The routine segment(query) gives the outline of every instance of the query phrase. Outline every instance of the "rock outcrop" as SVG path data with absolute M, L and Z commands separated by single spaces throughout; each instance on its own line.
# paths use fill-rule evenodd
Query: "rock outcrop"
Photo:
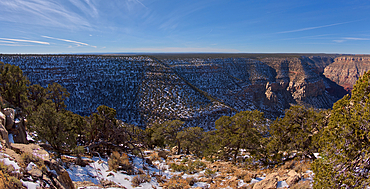
M 269 174 L 266 178 L 261 181 L 256 183 L 253 187 L 253 189 L 275 189 L 277 188 L 278 180 L 278 174 L 276 173 L 272 173 L 274 174 Z
M 4 123 L 5 128 L 9 135 L 10 133 L 12 137 L 12 142 L 19 143 L 27 144 L 28 143 L 24 119 L 16 115 L 16 113 L 15 109 L 11 108 L 6 108 L 3 110 L 4 114 L 0 114 L 0 122 Z M 2 130 L 0 125 L 0 132 L 4 133 L 5 134 Z M 8 135 L 7 137 L 6 135 L 7 140 L 9 141 Z M 3 138 L 4 140 L 4 135 Z
M 51 159 L 49 153 L 37 144 L 23 144 L 11 143 L 11 149 L 6 147 L 1 149 L 2 152 L 6 154 L 11 160 L 16 162 L 22 167 L 21 172 L 18 176 L 23 180 L 41 184 L 41 188 L 47 186 L 51 188 L 70 189 L 74 189 L 73 183 L 67 171 L 58 162 L 53 159 Z M 27 153 L 30 158 L 25 158 Z M 32 162 L 26 162 L 30 160 Z
M 1 140 L 5 141 L 3 143 L 7 146 L 5 147 L 10 147 L 10 144 L 8 136 L 8 132 L 5 126 L 6 121 L 6 117 L 1 111 L 0 114 L 0 134 Z
M 368 56 L 363 56 L 360 55 L 356 56 L 341 56 L 334 59 L 334 63 L 331 64 L 324 69 L 324 74 L 325 76 L 339 85 L 343 87 L 348 91 L 352 90 L 355 83 L 361 75 L 370 70 L 370 57 Z
M 6 119 L 5 126 L 7 130 L 9 130 L 13 128 L 15 120 L 15 110 L 11 108 L 5 108 L 4 111 L 5 116 L 6 114 Z

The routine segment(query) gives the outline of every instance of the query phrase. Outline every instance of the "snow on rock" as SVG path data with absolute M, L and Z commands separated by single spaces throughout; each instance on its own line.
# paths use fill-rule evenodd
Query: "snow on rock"
M 4 163 L 4 164 L 10 166 L 8 165 L 12 165 L 14 168 L 16 173 L 17 172 L 19 173 L 20 168 L 18 164 L 14 161 L 9 159 L 10 157 L 9 155 L 2 153 L 0 153 L 0 157 L 2 157 L 2 159 L 0 161 Z
M 28 181 L 24 181 L 22 180 L 20 181 L 24 184 L 22 185 L 26 187 L 29 189 L 36 189 L 40 187 L 40 185 L 41 184 Z
M 277 188 L 287 188 L 290 186 L 285 182 L 287 181 L 279 181 L 277 185 Z
M 31 171 L 33 167 L 36 167 L 37 169 L 37 165 L 35 163 L 31 162 L 30 162 L 26 168 L 27 171 Z

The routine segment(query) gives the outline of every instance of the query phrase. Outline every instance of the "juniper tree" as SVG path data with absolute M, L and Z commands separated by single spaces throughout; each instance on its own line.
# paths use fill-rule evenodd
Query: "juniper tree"
M 47 86 L 47 92 L 48 90 L 47 98 L 51 100 L 54 104 L 55 108 L 57 112 L 65 108 L 66 108 L 66 106 L 64 102 L 70 95 L 68 91 L 58 83 L 52 83 Z
M 280 161 L 281 159 L 282 152 L 302 152 L 302 155 L 314 159 L 315 157 L 312 153 L 317 152 L 318 148 L 316 143 L 317 139 L 320 135 L 320 133 L 326 123 L 325 115 L 323 111 L 317 111 L 312 108 L 305 108 L 305 107 L 296 105 L 291 107 L 287 110 L 286 110 L 284 118 L 280 118 L 276 119 L 270 127 L 269 130 L 271 136 L 269 139 L 268 147 L 269 153 L 275 157 L 275 160 Z
M 244 149 L 248 152 L 253 156 L 258 157 L 264 153 L 263 145 L 264 139 L 263 137 L 267 135 L 267 120 L 264 118 L 263 113 L 256 110 L 252 111 L 243 111 L 238 113 L 231 117 L 227 116 L 223 116 L 215 122 L 216 127 L 215 136 L 215 145 L 218 145 L 218 149 L 222 151 L 225 159 L 229 159 L 229 157 L 233 156 L 233 161 L 235 162 L 238 155 L 240 149 Z
M 369 177 L 370 165 L 370 72 L 367 72 L 358 80 L 354 86 L 351 96 L 347 95 L 343 98 L 334 104 L 329 121 L 328 125 L 324 130 L 322 137 L 320 137 L 320 154 L 321 158 L 316 159 L 313 165 L 313 170 L 315 174 L 314 181 L 314 188 L 366 188 L 370 183 Z
M 204 135 L 203 137 L 204 132 L 202 128 L 198 127 L 188 127 L 184 129 L 185 130 L 179 132 L 177 137 L 181 142 L 182 140 L 182 147 L 187 154 L 191 153 L 190 152 L 190 151 L 194 153 L 198 156 L 200 156 L 201 155 L 203 150 L 202 148 L 203 146 L 202 142 Z
M 179 133 L 184 129 L 184 122 L 179 120 L 170 120 L 156 126 L 154 131 L 152 135 L 152 140 L 156 140 L 159 141 L 163 140 L 164 142 L 170 146 L 176 146 L 177 144 L 178 149 L 177 154 L 180 154 L 181 150 L 181 145 L 182 139 L 183 138 L 179 137 Z
M 114 139 L 113 135 L 115 134 L 117 126 L 117 121 L 115 117 L 116 115 L 116 110 L 112 108 L 108 107 L 104 105 L 102 105 L 97 108 L 97 113 L 93 113 L 90 117 L 89 119 L 89 123 L 87 126 L 86 130 L 86 134 L 89 138 L 89 142 L 96 142 L 100 140 L 103 141 L 113 141 Z
M 32 131 L 36 131 L 38 139 L 44 142 L 48 142 L 52 147 L 59 155 L 65 151 L 70 150 L 76 146 L 76 133 L 75 133 L 71 118 L 68 113 L 65 113 L 65 111 L 56 111 L 55 107 L 50 104 L 45 103 L 40 105 L 36 112 L 32 114 L 32 115 L 29 119 L 29 129 Z
M 27 102 L 27 85 L 30 83 L 26 76 L 24 76 L 22 71 L 18 66 L 7 64 L 2 63 L 4 62 L 0 62 L 0 94 L 2 97 L 4 99 L 12 105 L 18 108 L 24 108 Z
M 28 95 L 29 105 L 27 108 L 28 113 L 30 114 L 34 111 L 37 111 L 38 107 L 44 103 L 51 103 L 51 101 L 48 102 L 47 95 L 47 90 L 38 84 L 34 84 L 34 85 L 29 86 L 28 91 Z

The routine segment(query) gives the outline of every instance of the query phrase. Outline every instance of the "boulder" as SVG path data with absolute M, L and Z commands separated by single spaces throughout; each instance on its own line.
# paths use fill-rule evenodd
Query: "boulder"
M 175 146 L 171 149 L 171 154 L 174 155 L 178 155 L 177 152 L 178 152 L 178 148 L 179 147 Z
M 289 176 L 286 180 L 286 183 L 290 186 L 294 185 L 294 184 L 298 183 L 301 177 L 300 176 L 296 171 L 292 170 L 288 173 L 288 177 Z
M 40 145 L 34 144 L 23 144 L 11 143 L 11 148 L 16 152 L 20 154 L 23 153 L 27 153 L 35 155 L 43 159 L 44 160 L 49 160 L 49 153 L 39 146 Z
M 3 148 L 3 153 L 4 151 L 6 155 L 7 154 L 12 158 L 19 164 L 23 162 L 23 160 L 20 154 L 17 153 L 13 150 L 9 148 L 5 148 L 4 150 Z
M 37 165 L 32 162 L 27 166 L 26 171 L 34 178 L 41 178 L 42 176 L 42 172 L 37 166 Z
M 56 171 L 57 175 L 56 177 L 52 177 L 53 181 L 56 183 L 56 187 L 58 188 L 65 189 L 73 189 L 75 188 L 73 183 L 67 171 L 59 164 L 56 161 L 52 159 L 50 160 L 48 160 L 44 161 L 46 166 L 50 167 L 48 168 Z
M 185 156 L 183 155 L 173 155 L 172 158 L 175 159 L 180 159 Z
M 278 177 L 277 179 L 278 174 L 276 173 L 272 173 L 274 174 L 269 174 L 265 179 L 261 181 L 256 183 L 253 187 L 253 189 L 276 189 L 277 187 L 278 181 Z
M 0 111 L 0 125 L 1 123 L 4 127 L 6 124 L 6 115 L 4 114 Z
M 5 125 L 0 124 L 0 136 L 2 140 L 4 140 L 6 147 L 10 147 L 10 144 L 8 136 L 8 132 L 4 126 Z
M 158 154 L 158 156 L 164 159 L 167 159 L 167 157 L 169 153 L 166 151 L 159 151 Z
M 7 130 L 9 130 L 13 127 L 15 119 L 15 110 L 11 108 L 6 108 L 4 109 L 4 113 L 6 116 L 6 121 L 5 126 Z
M 13 139 L 15 143 L 19 143 L 28 144 L 27 136 L 25 126 L 23 123 L 23 121 L 17 120 L 15 121 L 15 125 L 11 130 L 10 128 L 9 133 L 13 134 Z

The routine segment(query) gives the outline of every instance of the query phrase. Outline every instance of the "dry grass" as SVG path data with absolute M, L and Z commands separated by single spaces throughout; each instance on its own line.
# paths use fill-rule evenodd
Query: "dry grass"
M 251 182 L 252 179 L 256 178 L 257 174 L 256 176 L 256 173 L 249 172 L 242 178 L 245 183 L 247 183 Z
M 158 154 L 159 153 L 155 152 L 151 154 L 150 154 L 149 158 L 152 162 L 155 161 L 160 161 L 161 159 L 158 155 Z
M 302 161 L 304 162 L 300 162 L 296 163 L 295 168 L 294 166 L 294 170 L 298 173 L 305 173 L 306 171 L 311 169 L 311 162 L 309 161 Z
M 194 177 L 188 177 L 185 179 L 188 183 L 188 185 L 192 186 L 197 182 L 199 181 Z
M 127 174 L 132 174 L 133 172 L 133 166 L 130 161 L 128 156 L 124 152 L 121 156 L 118 152 L 113 152 L 111 155 L 109 160 L 108 161 L 109 170 L 114 170 L 112 171 L 116 172 L 121 170 L 126 171 Z
M 231 177 L 231 178 L 225 181 L 224 183 L 226 187 L 227 187 L 236 188 L 234 189 L 238 188 L 238 182 L 239 182 L 237 178 L 235 177 Z
M 0 188 L 25 188 L 22 184 L 22 182 L 16 177 L 17 176 L 12 174 L 14 170 L 14 167 L 11 165 L 5 165 L 1 160 L 0 162 Z
M 293 169 L 295 165 L 295 161 L 293 160 L 285 162 L 283 166 L 280 168 L 285 169 Z
M 310 181 L 301 181 L 303 182 L 298 182 L 298 183 L 290 187 L 290 189 L 311 189 Z
M 167 179 L 166 176 L 157 175 L 153 176 L 156 178 L 157 182 L 161 184 L 161 183 L 165 183 Z
M 187 180 L 184 179 L 180 176 L 173 176 L 168 182 L 164 183 L 164 188 L 167 189 L 187 189 L 191 188 Z
M 24 153 L 22 154 L 21 155 L 22 161 L 21 166 L 24 166 L 24 168 L 31 162 L 35 163 L 40 170 L 44 173 L 47 173 L 48 172 L 46 167 L 44 163 L 44 160 L 41 158 L 33 155 L 33 154 L 28 153 Z
M 151 178 L 150 176 L 145 174 L 140 174 L 142 175 L 138 175 L 132 178 L 131 182 L 132 187 L 136 187 L 141 186 L 139 185 L 146 182 L 150 182 Z

